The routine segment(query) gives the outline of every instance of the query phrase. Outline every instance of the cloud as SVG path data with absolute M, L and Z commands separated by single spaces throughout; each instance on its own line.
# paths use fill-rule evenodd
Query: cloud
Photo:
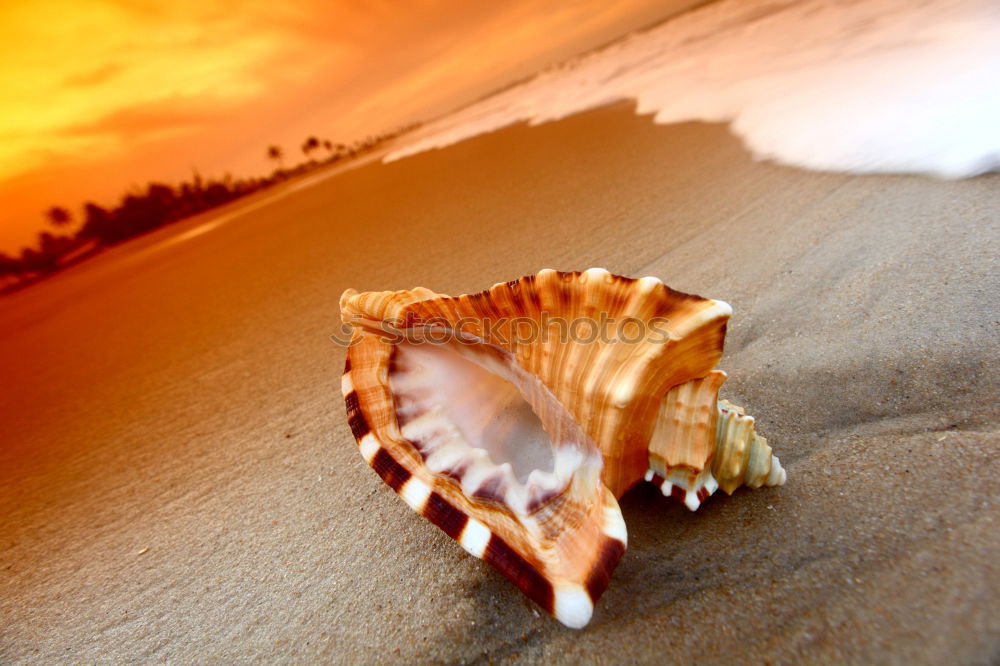
M 200 97 L 157 100 L 118 109 L 95 120 L 69 126 L 59 130 L 60 135 L 74 137 L 114 136 L 129 141 L 140 141 L 147 136 L 158 137 L 164 134 L 199 130 L 223 120 L 232 114 L 233 106 L 221 100 L 214 100 Z
M 126 69 L 120 63 L 107 63 L 83 72 L 76 73 L 69 76 L 64 80 L 63 85 L 70 87 L 89 87 L 102 85 L 110 81 Z

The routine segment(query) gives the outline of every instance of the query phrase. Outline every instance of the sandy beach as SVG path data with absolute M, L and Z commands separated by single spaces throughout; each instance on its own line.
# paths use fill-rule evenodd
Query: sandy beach
M 658 126 L 619 103 L 539 127 L 517 126 L 389 164 L 372 163 L 301 188 L 199 232 L 207 217 L 162 229 L 0 300 L 0 364 L 5 384 L 0 409 L 0 663 L 232 662 L 436 663 L 991 663 L 1000 659 L 1000 265 L 1000 174 L 953 182 L 918 176 L 858 176 L 810 172 L 754 161 L 724 125 L 698 123 Z M 722 368 L 730 374 L 721 395 L 748 408 L 789 474 L 785 487 L 714 495 L 696 514 L 643 483 L 621 500 L 631 543 L 586 629 L 571 631 L 542 613 L 502 576 L 408 509 L 362 460 L 346 422 L 339 386 L 345 351 L 328 338 L 339 329 L 338 297 L 344 289 L 377 290 L 425 286 L 444 293 L 468 293 L 545 267 L 574 271 L 594 266 L 627 276 L 655 275 L 677 289 L 727 301 L 734 306 Z

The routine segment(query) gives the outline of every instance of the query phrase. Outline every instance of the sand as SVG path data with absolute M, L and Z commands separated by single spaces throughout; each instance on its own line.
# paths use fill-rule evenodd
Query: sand
M 1000 441 L 998 430 L 1000 175 L 953 182 L 924 178 L 813 173 L 753 162 L 724 125 L 656 126 L 619 104 L 537 128 L 519 126 L 391 164 L 369 164 L 270 201 L 201 234 L 197 219 L 145 237 L 0 301 L 0 423 L 0 662 L 385 662 L 553 662 L 986 663 L 1000 659 Z M 593 266 L 632 276 L 657 275 L 673 287 L 728 301 L 735 308 L 722 366 L 730 375 L 722 395 L 747 407 L 789 472 L 787 486 L 715 496 L 694 514 L 644 483 L 621 500 L 631 544 L 586 630 L 572 631 L 543 615 L 505 579 L 408 509 L 361 459 L 346 424 L 338 384 L 345 351 L 328 340 L 339 324 L 337 301 L 343 288 L 396 289 L 421 285 L 456 294 L 548 267 L 569 270 Z

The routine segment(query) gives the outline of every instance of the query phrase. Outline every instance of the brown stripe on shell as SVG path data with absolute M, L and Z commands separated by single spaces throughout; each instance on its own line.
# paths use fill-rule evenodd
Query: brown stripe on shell
M 388 377 L 397 372 L 397 362 L 398 348 L 396 345 L 392 345 L 387 358 L 386 363 Z
M 482 559 L 496 568 L 515 584 L 523 593 L 534 601 L 549 614 L 554 613 L 554 590 L 551 583 L 501 538 L 492 533 Z
M 455 507 L 436 492 L 432 492 L 423 511 L 422 515 L 453 539 L 458 541 L 469 519 L 465 513 Z
M 533 513 L 561 493 L 559 491 L 552 489 L 532 497 L 527 504 L 525 508 L 528 513 Z
M 362 411 L 358 395 L 355 391 L 351 391 L 345 398 L 348 422 L 354 437 L 359 441 L 371 431 L 370 427 Z
M 617 539 L 609 538 L 604 540 L 599 556 L 595 562 L 586 582 L 586 588 L 591 599 L 595 604 L 609 584 L 613 572 L 626 549 L 625 545 Z
M 422 439 L 413 438 L 407 440 L 421 456 L 422 460 L 426 460 L 428 456 L 426 452 L 428 447 L 433 440 L 430 441 Z M 399 427 L 401 428 L 409 422 L 409 419 L 399 419 Z
M 671 488 L 670 494 L 673 498 L 683 502 L 686 500 L 686 490 L 678 485 L 674 484 Z
M 461 481 L 471 464 L 471 461 L 462 461 L 451 467 L 441 470 L 440 475 L 451 479 L 460 485 Z
M 503 475 L 498 473 L 483 481 L 479 487 L 472 493 L 472 497 L 478 499 L 495 501 L 496 503 L 504 504 L 507 487 Z
M 379 475 L 392 489 L 398 493 L 402 487 L 411 477 L 411 473 L 394 459 L 385 448 L 380 448 L 372 460 L 371 466 Z
M 399 395 L 392 393 L 393 402 L 395 407 L 394 412 L 398 427 L 401 429 L 414 419 L 414 415 L 410 415 Z M 398 362 L 398 347 L 394 345 L 390 351 L 386 365 L 387 369 L 387 377 L 392 377 L 399 371 Z M 423 451 L 422 442 L 414 440 L 411 442 L 421 453 L 424 458 Z
M 350 372 L 351 368 L 351 361 L 349 356 L 348 355 L 345 359 L 344 370 L 344 374 L 346 374 Z
M 537 291 L 533 288 L 536 281 L 535 274 L 522 277 L 518 282 L 522 284 L 527 292 L 536 312 L 541 310 L 541 300 Z

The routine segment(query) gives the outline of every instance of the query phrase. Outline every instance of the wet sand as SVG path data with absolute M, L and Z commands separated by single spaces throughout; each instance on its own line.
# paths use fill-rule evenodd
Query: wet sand
M 660 127 L 618 105 L 535 128 L 520 126 L 387 165 L 369 164 L 265 204 L 214 228 L 170 242 L 203 223 L 195 220 L 130 243 L 29 289 L 0 298 L 0 421 L 0 662 L 263 661 L 375 663 L 387 660 L 453 662 L 715 662 L 986 663 L 1000 659 L 1000 353 L 1000 175 L 951 183 L 922 177 L 818 174 L 753 162 L 723 125 L 694 124 Z M 586 630 L 572 631 L 543 615 L 505 579 L 407 508 L 361 459 L 346 424 L 338 385 L 345 351 L 328 340 L 339 324 L 337 301 L 343 288 L 396 289 L 421 285 L 449 293 L 469 292 L 546 267 L 570 270 L 593 266 L 630 276 L 656 275 L 675 288 L 725 300 L 734 306 L 722 367 L 731 375 L 722 395 L 748 408 L 789 473 L 785 487 L 715 496 L 694 514 L 644 483 L 621 500 L 631 544 Z

